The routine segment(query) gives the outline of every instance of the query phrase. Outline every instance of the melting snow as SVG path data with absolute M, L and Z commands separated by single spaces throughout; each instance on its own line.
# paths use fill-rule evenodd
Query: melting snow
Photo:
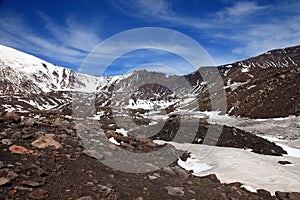
M 293 191 L 300 192 L 300 161 L 299 157 L 288 157 L 264 155 L 258 154 L 240 149 L 224 147 L 217 147 L 195 144 L 181 144 L 173 142 L 155 141 L 157 143 L 168 143 L 173 145 L 177 149 L 191 152 L 192 158 L 187 162 L 179 161 L 179 164 L 188 169 L 195 170 L 193 175 L 204 176 L 211 174 L 216 174 L 220 181 L 224 183 L 240 182 L 246 186 L 248 190 L 265 189 L 274 194 L 277 191 L 284 191 L 289 192 Z M 288 161 L 294 164 L 288 166 L 279 164 L 278 161 L 283 159 Z
M 128 136 L 128 131 L 127 131 L 124 129 L 122 128 L 118 128 L 120 129 L 116 129 L 116 132 L 120 133 L 124 136 Z
M 110 137 L 109 140 L 110 142 L 116 145 L 120 145 L 120 143 L 116 141 L 114 137 Z
M 205 163 L 200 162 L 198 159 L 194 158 L 193 159 L 193 154 L 192 157 L 186 159 L 188 160 L 184 161 L 180 159 L 177 161 L 178 165 L 185 169 L 189 171 L 189 170 L 193 170 L 193 173 L 198 173 L 206 171 L 212 168 L 213 167 Z
M 266 135 L 267 136 L 257 135 L 263 138 L 272 142 L 273 142 L 277 143 L 275 144 L 281 147 L 287 152 L 286 156 L 300 158 L 300 149 L 294 148 L 291 147 L 285 144 L 281 144 L 287 141 L 284 141 L 286 140 L 280 139 L 277 137 Z
M 244 188 L 249 191 L 254 193 L 258 193 L 256 192 L 258 191 L 251 186 L 247 185 L 243 185 L 240 187 Z
M 242 68 L 241 72 L 244 73 L 249 72 L 249 69 L 247 68 Z

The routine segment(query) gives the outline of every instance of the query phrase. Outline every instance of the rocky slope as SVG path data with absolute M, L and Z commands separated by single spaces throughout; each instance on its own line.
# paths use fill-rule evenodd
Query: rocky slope
M 1 110 L 9 109 L 21 111 L 32 110 L 41 110 L 66 108 L 71 109 L 72 92 L 97 92 L 100 99 L 104 99 L 108 97 L 113 93 L 124 93 L 122 101 L 119 105 L 128 105 L 129 101 L 137 103 L 142 102 L 141 108 L 146 104 L 151 105 L 157 104 L 156 100 L 160 97 L 170 100 L 169 104 L 178 105 L 179 102 L 183 102 L 191 96 L 196 95 L 198 96 L 199 105 L 201 110 L 211 110 L 210 97 L 208 93 L 206 85 L 198 71 L 182 77 L 176 76 L 165 76 L 164 74 L 144 71 L 138 71 L 127 75 L 114 77 L 97 77 L 78 73 L 69 69 L 56 66 L 52 64 L 32 56 L 1 45 L 0 48 L 0 73 Z M 299 95 L 299 86 L 298 82 L 300 74 L 300 46 L 270 51 L 264 54 L 242 61 L 231 64 L 218 67 L 224 83 L 224 89 L 226 92 L 228 114 L 233 115 L 256 118 L 280 117 L 292 115 L 299 115 L 300 100 Z M 202 74 L 209 73 L 209 67 L 207 68 L 200 68 Z M 141 97 L 141 101 L 137 100 Z
M 289 193 L 277 192 L 273 196 L 262 188 L 255 194 L 243 188 L 241 183 L 222 184 L 214 174 L 204 177 L 197 177 L 179 167 L 176 161 L 180 159 L 185 160 L 188 156 L 187 152 L 178 152 L 173 148 L 169 150 L 170 155 L 175 152 L 177 156 L 171 164 L 161 169 L 156 166 L 156 161 L 150 164 L 158 169 L 145 173 L 124 173 L 105 165 L 100 161 L 119 159 L 115 156 L 122 148 L 127 153 L 154 153 L 163 146 L 154 143 L 153 139 L 173 140 L 181 125 L 188 128 L 198 125 L 193 138 L 189 138 L 189 133 L 182 133 L 182 139 L 202 145 L 209 126 L 214 126 L 218 129 L 223 129 L 213 145 L 251 150 L 258 154 L 278 156 L 286 153 L 282 148 L 267 140 L 236 128 L 211 124 L 202 116 L 192 116 L 198 113 L 196 109 L 210 110 L 210 100 L 207 90 L 207 86 L 198 72 L 183 76 L 168 76 L 162 73 L 138 71 L 126 75 L 111 77 L 99 77 L 77 73 L 69 69 L 59 67 L 19 51 L 0 45 L 0 152 L 0 199 L 136 199 L 140 200 L 161 198 L 168 199 L 299 199 L 299 193 Z M 300 46 L 285 49 L 270 51 L 263 55 L 229 65 L 217 67 L 223 80 L 227 98 L 228 114 L 257 118 L 299 115 L 299 64 Z M 203 74 L 210 73 L 211 67 L 201 68 Z M 139 167 L 141 163 L 130 160 L 131 165 Z M 157 129 L 161 128 L 153 135 L 147 135 Z M 84 116 L 88 120 L 82 122 Z M 87 150 L 87 144 L 92 148 Z
M 262 189 L 254 193 L 243 188 L 241 183 L 235 183 L 227 184 L 221 183 L 215 175 L 211 175 L 203 177 L 197 177 L 179 167 L 175 162 L 161 169 L 146 173 L 124 173 L 106 166 L 94 158 L 94 155 L 87 151 L 76 133 L 74 121 L 58 113 L 47 111 L 43 112 L 18 115 L 13 113 L 7 113 L 0 118 L 0 158 L 0 199 L 75 199 L 79 200 L 88 199 L 133 199 L 137 200 L 158 199 L 256 199 L 286 199 L 295 200 L 299 198 L 299 193 L 276 192 L 273 196 L 268 192 Z M 129 136 L 127 137 L 115 132 L 109 131 L 106 136 L 115 138 L 121 145 L 120 147 L 128 151 L 149 152 L 161 147 L 150 140 L 138 139 Z M 97 157 L 99 159 L 108 159 L 117 152 L 117 145 L 111 143 Z M 84 129 L 92 131 L 93 127 L 88 124 L 81 124 Z M 248 145 L 258 143 L 257 139 L 250 139 Z M 180 159 L 185 160 L 187 155 L 183 153 Z M 229 141 L 225 133 L 223 141 Z M 104 145 L 98 142 L 98 146 Z
M 300 46 L 296 46 L 288 48 L 273 50 L 261 55 L 242 61 L 227 65 L 219 66 L 218 68 L 223 79 L 227 98 L 227 104 L 228 114 L 232 115 L 255 118 L 285 117 L 291 115 L 300 115 L 300 100 L 299 96 L 300 88 L 299 80 L 300 76 Z M 210 110 L 210 98 L 207 90 L 198 93 L 200 106 L 202 110 Z M 185 76 L 195 85 L 202 81 L 201 75 L 197 72 Z

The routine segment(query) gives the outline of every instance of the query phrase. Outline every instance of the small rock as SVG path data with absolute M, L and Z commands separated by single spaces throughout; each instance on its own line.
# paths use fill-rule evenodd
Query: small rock
M 2 168 L 4 169 L 0 169 L 0 176 L 2 176 L 6 175 L 9 171 L 9 169 L 7 168 Z
M 2 144 L 9 146 L 12 145 L 12 140 L 10 139 L 3 139 L 1 140 Z
M 92 150 L 83 150 L 83 153 L 88 156 L 94 158 L 99 159 L 100 160 L 104 158 L 104 156 L 96 151 Z
M 14 180 L 19 176 L 16 172 L 12 171 L 9 171 L 6 176 L 6 178 L 9 178 L 10 180 Z
M 40 185 L 40 183 L 33 181 L 22 181 L 22 185 L 26 186 L 35 187 L 39 187 Z
M 187 192 L 193 195 L 196 195 L 196 192 L 190 189 L 188 189 Z
M 94 199 L 90 196 L 84 196 L 77 199 L 78 200 L 92 200 Z
M 231 128 L 231 133 L 234 135 L 236 135 L 237 131 L 236 128 L 232 127 L 234 128 Z
M 143 200 L 143 197 L 139 197 L 134 200 Z
M 16 114 L 12 112 L 7 112 L 4 117 L 3 120 L 8 122 L 12 122 L 19 123 L 21 120 L 21 118 Z
M 300 122 L 298 122 L 297 124 L 296 122 L 296 127 L 299 128 L 300 128 Z
M 291 162 L 287 161 L 278 161 L 278 163 L 283 165 L 292 164 Z
M 30 193 L 29 193 L 28 197 L 32 198 L 33 199 L 41 200 L 47 198 L 49 195 L 48 191 L 40 189 L 34 191 Z
M 8 184 L 10 181 L 10 179 L 4 177 L 0 177 L 0 186 L 2 186 Z
M 55 135 L 51 134 L 47 134 L 44 136 L 42 136 L 32 142 L 31 145 L 38 148 L 45 148 L 50 146 L 54 146 L 57 150 L 58 149 L 62 147 L 60 143 L 56 141 L 52 138 Z
M 17 131 L 19 132 L 15 132 L 11 135 L 11 139 L 17 139 L 21 137 L 22 136 L 21 132 Z
M 158 178 L 157 176 L 149 175 L 148 174 L 148 178 L 151 180 L 154 180 Z
M 4 167 L 5 166 L 3 162 L 4 161 L 0 161 L 0 169 Z
M 36 167 L 36 172 L 40 177 L 44 177 L 48 176 L 48 173 L 43 169 L 39 167 L 34 165 L 35 169 Z
M 103 185 L 99 184 L 96 186 L 98 186 L 102 196 L 106 197 L 113 192 L 112 185 Z
M 167 166 L 163 168 L 163 171 L 168 174 L 171 175 L 175 175 L 175 173 L 171 167 Z
M 32 139 L 32 138 L 36 137 L 36 133 L 31 133 L 33 134 L 28 134 L 22 135 L 22 138 L 26 140 L 28 139 Z
M 6 137 L 7 135 L 7 133 L 5 132 L 0 132 L 0 136 Z
M 13 145 L 9 147 L 9 150 L 14 154 L 31 154 L 34 152 L 31 150 L 29 150 L 22 146 Z
M 168 193 L 169 195 L 178 196 L 182 196 L 180 197 L 184 196 L 184 192 L 182 188 L 178 187 L 169 187 L 168 189 Z
M 152 148 L 159 146 L 158 145 L 152 141 L 150 141 L 145 144 L 145 145 Z
M 176 166 L 173 168 L 175 172 L 179 175 L 180 178 L 187 179 L 189 175 L 187 172 L 178 166 Z
M 28 118 L 30 119 L 26 120 L 24 124 L 26 124 L 24 125 L 30 127 L 33 126 L 35 124 L 35 120 L 32 118 Z
M 33 189 L 28 187 L 19 186 L 15 186 L 14 188 L 15 190 L 24 191 L 33 191 Z

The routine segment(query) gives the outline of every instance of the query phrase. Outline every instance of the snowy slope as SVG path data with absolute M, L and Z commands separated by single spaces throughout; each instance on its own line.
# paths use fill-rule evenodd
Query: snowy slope
M 83 74 L 81 74 L 67 68 L 56 66 L 48 62 L 33 56 L 8 47 L 0 45 L 0 75 L 2 79 L 6 81 L 7 88 L 3 88 L 2 91 L 14 93 L 19 92 L 35 93 L 57 91 L 78 91 L 91 92 L 103 87 L 111 81 L 111 77 L 99 77 Z M 1 86 L 5 86 L 4 82 Z
M 207 85 L 198 71 L 184 76 L 168 76 L 162 73 L 142 71 L 136 71 L 125 75 L 109 77 L 98 77 L 79 73 L 67 68 L 57 66 L 38 58 L 0 44 L 0 96 L 6 97 L 1 100 L 4 105 L 12 104 L 22 106 L 16 103 L 20 101 L 29 102 L 27 106 L 43 109 L 58 108 L 71 102 L 72 98 L 72 92 L 96 92 L 104 95 L 95 102 L 102 108 L 110 105 L 130 109 L 151 109 L 155 108 L 164 109 L 176 109 L 174 105 L 184 110 L 193 111 L 198 101 L 200 110 L 210 110 L 210 96 L 208 92 Z M 291 114 L 298 115 L 299 100 L 298 96 L 299 86 L 298 82 L 300 71 L 300 46 L 274 50 L 261 55 L 242 61 L 217 67 L 224 81 L 224 87 L 227 97 L 228 114 L 255 117 L 274 117 L 287 116 Z M 201 67 L 202 73 L 210 73 L 210 67 Z M 109 99 L 115 94 L 117 98 L 113 102 Z M 43 99 L 36 94 L 48 94 Z M 18 96 L 12 100 L 8 97 L 12 95 Z M 267 111 L 260 112 L 267 107 Z M 37 95 L 32 99 L 32 94 Z M 280 98 L 285 95 L 285 99 Z

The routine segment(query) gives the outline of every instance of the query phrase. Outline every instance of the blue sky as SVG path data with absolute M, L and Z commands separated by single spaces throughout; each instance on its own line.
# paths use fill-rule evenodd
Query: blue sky
M 0 0 L 0 43 L 37 56 L 55 64 L 78 70 L 85 58 L 97 45 L 116 34 L 131 29 L 143 27 L 159 27 L 171 29 L 187 35 L 199 43 L 208 53 L 216 65 L 225 64 L 251 57 L 272 49 L 300 45 L 300 1 L 296 0 L 268 0 L 252 1 L 216 0 L 130 0 L 101 0 L 97 1 L 87 0 L 69 1 L 28 0 L 24 1 L 12 0 Z M 125 73 L 135 68 L 160 69 L 163 65 L 167 67 L 162 71 L 168 72 L 170 68 L 180 74 L 185 74 L 195 69 L 179 56 L 172 53 L 159 50 L 149 50 L 145 49 L 131 52 L 115 60 L 106 71 L 104 75 L 113 75 Z

